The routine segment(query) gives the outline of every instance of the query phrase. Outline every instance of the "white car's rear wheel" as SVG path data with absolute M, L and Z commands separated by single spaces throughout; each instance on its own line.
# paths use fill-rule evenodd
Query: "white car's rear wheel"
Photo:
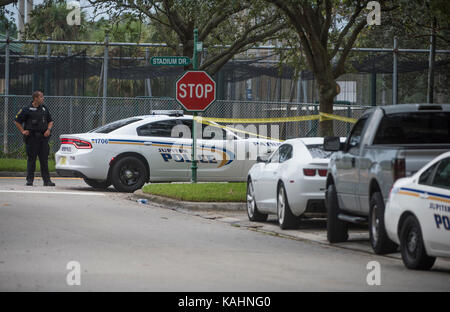
M 278 222 L 281 229 L 294 229 L 299 227 L 300 223 L 300 218 L 294 215 L 291 210 L 288 201 L 285 189 L 283 183 L 278 187 L 277 196 L 277 208 Z
M 249 220 L 252 221 L 263 222 L 267 220 L 268 216 L 267 214 L 260 213 L 258 210 L 256 203 L 255 195 L 254 186 L 251 179 L 249 178 L 247 182 L 247 212 Z
M 142 160 L 132 156 L 127 156 L 119 159 L 113 166 L 111 176 L 111 180 L 114 186 L 118 191 L 123 192 L 133 192 L 141 188 L 145 183 L 148 179 L 148 172 Z

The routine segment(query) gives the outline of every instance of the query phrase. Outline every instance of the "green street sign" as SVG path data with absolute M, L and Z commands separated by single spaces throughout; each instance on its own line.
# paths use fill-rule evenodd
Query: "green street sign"
M 160 56 L 156 57 L 151 57 L 150 61 L 151 65 L 156 66 L 185 66 L 190 64 L 191 62 L 190 58 L 183 56 Z

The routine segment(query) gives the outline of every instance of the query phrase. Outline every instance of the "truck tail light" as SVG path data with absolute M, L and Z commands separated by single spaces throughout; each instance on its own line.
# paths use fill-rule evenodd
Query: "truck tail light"
M 76 139 L 65 138 L 61 138 L 61 144 L 70 144 L 74 145 L 77 149 L 91 149 L 92 147 L 91 143 L 87 141 Z
M 405 159 L 403 158 L 397 158 L 394 160 L 393 169 L 393 178 L 394 182 L 398 179 L 402 178 L 406 176 L 406 170 Z
M 305 176 L 315 176 L 316 174 L 316 169 L 303 169 L 303 172 Z

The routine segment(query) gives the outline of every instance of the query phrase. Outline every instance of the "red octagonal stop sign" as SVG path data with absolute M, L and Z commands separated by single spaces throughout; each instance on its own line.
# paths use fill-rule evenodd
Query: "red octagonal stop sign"
M 215 101 L 216 97 L 216 89 L 215 82 L 205 71 L 187 71 L 176 83 L 176 100 L 188 111 L 204 111 L 209 105 Z

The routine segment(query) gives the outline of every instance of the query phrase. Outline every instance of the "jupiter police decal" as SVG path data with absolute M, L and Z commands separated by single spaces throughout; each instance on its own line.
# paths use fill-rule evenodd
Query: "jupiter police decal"
M 233 162 L 235 158 L 235 154 L 229 150 L 216 148 L 217 147 L 202 146 L 198 148 L 197 159 L 200 163 L 207 163 L 218 164 L 218 168 L 225 166 Z M 186 145 L 174 146 L 176 145 L 170 146 L 169 147 L 163 148 L 159 148 L 158 151 L 165 162 L 184 162 L 188 163 L 192 162 L 192 146 Z

